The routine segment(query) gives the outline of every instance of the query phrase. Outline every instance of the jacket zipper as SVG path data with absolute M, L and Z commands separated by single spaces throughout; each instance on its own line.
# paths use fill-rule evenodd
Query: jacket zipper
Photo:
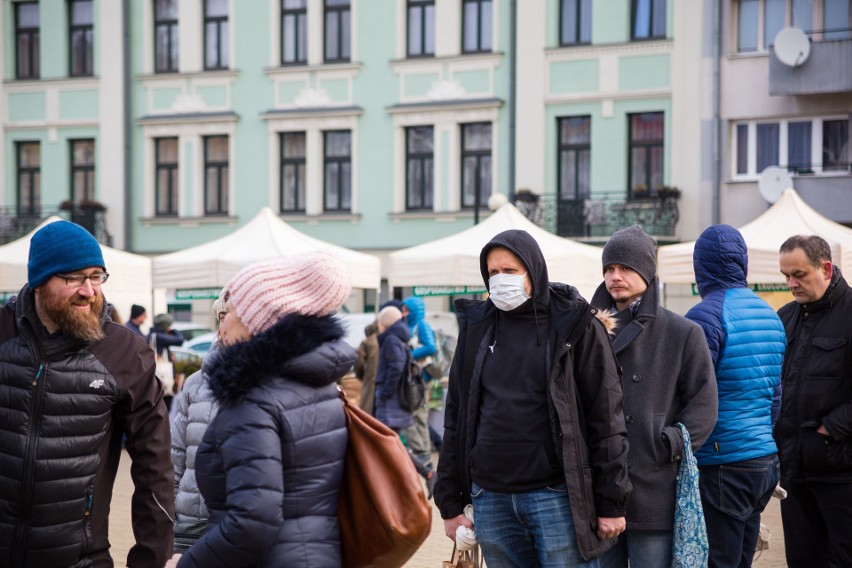
M 86 507 L 83 516 L 83 532 L 82 537 L 83 551 L 83 555 L 87 557 L 90 553 L 91 529 L 93 502 L 93 487 L 86 490 Z
M 34 389 L 33 402 L 28 420 L 28 436 L 25 455 L 22 479 L 21 505 L 20 516 L 16 528 L 13 550 L 19 551 L 14 557 L 13 566 L 23 566 L 25 558 L 25 546 L 29 523 L 29 517 L 32 504 L 33 482 L 33 475 L 35 456 L 38 443 L 38 434 L 40 427 L 45 387 L 43 379 L 47 372 L 47 364 L 41 361 L 32 383 Z

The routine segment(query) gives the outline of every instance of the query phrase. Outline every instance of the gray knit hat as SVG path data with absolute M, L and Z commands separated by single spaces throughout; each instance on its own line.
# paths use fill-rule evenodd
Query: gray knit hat
M 644 232 L 643 228 L 639 225 L 634 225 L 625 229 L 615 232 L 605 244 L 602 255 L 602 265 L 603 269 L 612 264 L 619 264 L 635 270 L 643 279 L 647 285 L 656 275 L 656 243 L 654 239 Z

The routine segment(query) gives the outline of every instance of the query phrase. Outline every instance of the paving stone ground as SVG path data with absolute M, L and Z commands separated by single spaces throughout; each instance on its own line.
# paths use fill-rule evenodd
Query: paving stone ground
M 110 531 L 112 546 L 112 554 L 117 566 L 125 566 L 127 552 L 134 542 L 131 528 L 130 501 L 133 487 L 129 472 L 130 460 L 125 452 L 122 457 L 116 481 L 110 516 Z M 441 518 L 433 503 L 433 529 L 428 539 L 406 566 L 412 568 L 440 568 L 442 560 L 448 560 L 452 551 L 452 542 L 445 537 Z M 773 498 L 764 513 L 762 521 L 771 530 L 770 549 L 762 552 L 753 564 L 754 568 L 785 568 L 783 534 L 781 523 L 779 501 Z

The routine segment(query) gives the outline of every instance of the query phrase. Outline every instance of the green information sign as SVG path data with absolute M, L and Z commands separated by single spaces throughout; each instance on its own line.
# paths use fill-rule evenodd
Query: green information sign
M 787 284 L 775 283 L 773 284 L 753 284 L 750 288 L 755 292 L 782 292 L 789 291 Z M 698 289 L 696 283 L 691 284 L 692 295 L 695 296 L 699 295 Z
M 482 294 L 486 292 L 486 289 L 478 287 L 460 286 L 415 286 L 413 290 L 414 296 L 436 296 L 455 295 L 478 294 Z
M 221 291 L 221 288 L 193 288 L 191 289 L 177 289 L 175 295 L 176 300 L 185 300 L 208 299 L 217 299 Z

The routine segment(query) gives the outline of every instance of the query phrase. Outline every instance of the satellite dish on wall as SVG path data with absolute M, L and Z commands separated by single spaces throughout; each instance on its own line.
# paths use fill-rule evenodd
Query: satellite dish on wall
M 774 203 L 778 200 L 785 189 L 793 188 L 793 184 L 792 179 L 786 169 L 776 166 L 769 166 L 762 171 L 758 179 L 758 188 L 761 195 L 767 202 Z
M 806 62 L 810 53 L 810 41 L 803 31 L 794 27 L 788 27 L 780 30 L 775 37 L 774 42 L 774 52 L 779 61 L 790 67 L 798 67 Z

